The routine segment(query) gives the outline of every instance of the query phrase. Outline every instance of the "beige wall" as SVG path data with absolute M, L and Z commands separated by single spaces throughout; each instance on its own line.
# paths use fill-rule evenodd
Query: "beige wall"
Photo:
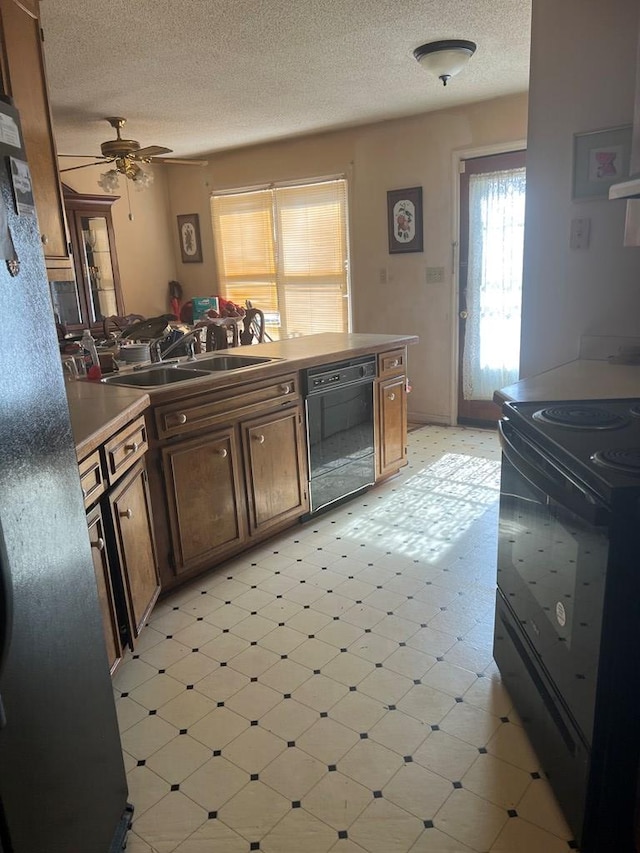
M 176 231 L 174 237 L 178 280 L 182 283 L 186 296 L 216 294 L 213 247 L 208 199 L 213 190 L 325 175 L 346 174 L 350 184 L 350 204 L 353 330 L 357 332 L 408 333 L 420 336 L 420 343 L 409 350 L 409 373 L 413 390 L 408 403 L 413 418 L 449 422 L 455 417 L 453 356 L 455 341 L 455 284 L 452 263 L 452 244 L 455 238 L 454 207 L 457 176 L 453 174 L 453 152 L 518 142 L 526 137 L 527 96 L 522 94 L 399 120 L 212 155 L 205 170 L 177 166 L 169 171 L 169 195 L 172 214 L 199 213 L 203 247 L 203 264 L 181 264 Z M 387 190 L 422 185 L 424 209 L 424 252 L 402 255 L 388 254 L 386 202 Z M 440 284 L 426 284 L 426 266 L 445 267 L 445 281 Z
M 129 206 L 124 179 L 120 179 L 119 198 L 112 207 L 117 254 L 126 313 L 138 313 L 144 316 L 155 316 L 169 311 L 168 281 L 176 277 L 173 234 L 169 213 L 167 176 L 164 167 L 153 167 L 155 181 L 149 189 L 142 191 L 130 190 L 130 206 L 133 219 L 129 220 Z M 97 183 L 103 168 L 97 166 L 61 174 L 62 181 L 76 191 L 83 193 L 105 195 Z M 61 168 L 76 165 L 76 161 L 65 158 L 61 163 Z
M 526 218 L 521 375 L 529 376 L 577 357 L 581 335 L 640 335 L 640 248 L 623 248 L 625 202 L 594 201 L 572 202 L 573 134 L 628 124 L 632 121 L 639 6 L 636 0 L 618 0 L 605 6 L 598 0 L 533 0 L 533 12 L 527 173 L 528 183 Z M 588 218 L 591 222 L 591 243 L 587 250 L 572 250 L 569 246 L 571 219 Z

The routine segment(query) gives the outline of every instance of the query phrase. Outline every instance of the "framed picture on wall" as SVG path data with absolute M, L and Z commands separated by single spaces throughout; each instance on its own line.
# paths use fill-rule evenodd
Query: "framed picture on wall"
M 183 263 L 202 263 L 203 259 L 199 225 L 199 215 L 195 214 L 178 215 L 177 219 L 181 252 L 181 258 Z
M 27 215 L 36 216 L 35 207 L 31 177 L 28 164 L 23 160 L 13 157 L 8 157 L 10 174 L 14 192 L 16 210 L 19 215 Z
M 610 185 L 623 180 L 629 173 L 632 133 L 632 127 L 628 125 L 605 130 L 574 134 L 574 147 L 572 199 L 577 201 L 601 199 L 607 199 Z
M 387 191 L 387 206 L 389 253 L 423 252 L 422 186 Z

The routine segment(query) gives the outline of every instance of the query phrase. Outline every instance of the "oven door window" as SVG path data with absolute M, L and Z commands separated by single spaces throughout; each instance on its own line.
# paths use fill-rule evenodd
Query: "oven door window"
M 519 471 L 507 457 L 503 456 L 501 491 L 498 563 L 498 585 L 545 668 L 589 741 L 593 723 L 593 709 L 598 663 L 606 571 L 609 551 L 608 527 L 591 523 L 555 499 Z

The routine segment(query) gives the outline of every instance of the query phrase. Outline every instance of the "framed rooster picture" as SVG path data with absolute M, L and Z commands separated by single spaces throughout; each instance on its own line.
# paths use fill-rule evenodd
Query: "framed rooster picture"
M 423 252 L 423 223 L 422 200 L 422 186 L 387 191 L 387 205 L 389 253 L 400 253 Z

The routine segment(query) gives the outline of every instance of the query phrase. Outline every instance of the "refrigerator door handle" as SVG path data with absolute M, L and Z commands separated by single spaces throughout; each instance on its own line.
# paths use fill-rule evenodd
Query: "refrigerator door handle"
M 2 557 L 5 552 L 2 536 L 0 530 L 0 677 L 1 677 L 11 641 L 13 614 L 13 600 L 11 579 L 6 559 Z M 6 726 L 6 717 L 1 695 L 0 696 L 0 730 Z

